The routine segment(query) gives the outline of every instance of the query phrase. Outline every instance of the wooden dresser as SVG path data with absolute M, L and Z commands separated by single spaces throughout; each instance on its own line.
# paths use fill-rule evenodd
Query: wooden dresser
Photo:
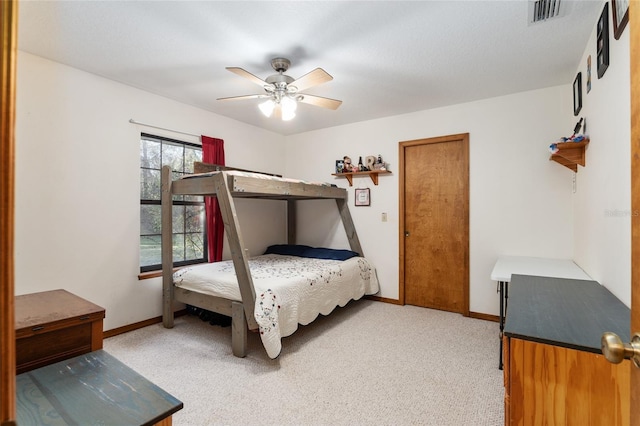
M 64 290 L 49 291 L 16 296 L 15 301 L 16 354 L 17 374 L 100 349 L 103 345 L 103 320 L 105 316 L 105 309 Z
M 603 331 L 613 331 L 625 341 L 630 341 L 630 309 L 596 281 L 513 275 L 510 285 L 509 303 L 504 332 L 505 425 L 629 425 L 630 362 L 626 361 L 616 365 L 609 363 L 601 353 L 600 340 Z

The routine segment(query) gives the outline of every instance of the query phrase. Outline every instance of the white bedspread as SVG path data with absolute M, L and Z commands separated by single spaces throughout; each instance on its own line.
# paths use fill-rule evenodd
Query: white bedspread
M 365 258 L 356 257 L 343 261 L 268 254 L 249 259 L 249 265 L 256 293 L 255 318 L 259 326 L 261 339 L 270 358 L 276 358 L 281 352 L 281 338 L 288 336 L 295 332 L 299 324 L 310 324 L 319 314 L 328 315 L 337 306 L 345 306 L 351 299 L 359 299 L 366 294 L 374 294 L 378 292 L 379 286 L 375 270 Z M 232 261 L 219 262 L 195 265 L 177 271 L 174 275 L 175 286 L 185 289 L 239 301 L 241 297 Z

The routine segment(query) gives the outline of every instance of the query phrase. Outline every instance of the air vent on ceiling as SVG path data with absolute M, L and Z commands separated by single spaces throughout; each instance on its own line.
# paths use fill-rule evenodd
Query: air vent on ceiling
M 556 18 L 562 16 L 563 8 L 561 8 L 561 0 L 529 0 L 529 25 L 536 23 L 545 21 L 549 19 Z

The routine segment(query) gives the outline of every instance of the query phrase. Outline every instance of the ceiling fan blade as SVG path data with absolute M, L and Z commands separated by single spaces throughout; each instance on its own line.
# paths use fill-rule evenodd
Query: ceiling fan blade
M 317 68 L 312 71 L 304 75 L 290 84 L 294 86 L 300 91 L 332 80 L 334 78 L 321 68 Z
M 342 104 L 342 101 L 313 95 L 299 94 L 299 96 L 302 96 L 302 99 L 299 99 L 299 102 L 305 103 L 321 107 L 330 109 L 335 110 Z
M 241 68 L 237 67 L 226 67 L 226 69 L 240 76 L 245 78 L 262 87 L 263 87 L 268 84 L 263 80 L 249 72 Z
M 256 94 L 252 95 L 246 95 L 230 97 L 218 98 L 217 100 L 227 101 L 228 100 L 236 100 L 255 99 L 269 97 L 268 95 L 264 94 Z

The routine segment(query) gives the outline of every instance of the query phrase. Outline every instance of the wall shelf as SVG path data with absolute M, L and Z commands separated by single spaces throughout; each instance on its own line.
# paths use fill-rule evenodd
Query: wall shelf
M 391 171 L 385 170 L 372 170 L 374 171 L 353 172 L 339 173 L 335 173 L 331 176 L 341 177 L 345 177 L 349 182 L 349 186 L 353 186 L 353 177 L 365 176 L 369 176 L 375 185 L 378 185 L 378 176 L 382 174 L 391 174 Z
M 585 166 L 585 150 L 590 141 L 589 139 L 585 139 L 580 142 L 565 142 L 557 143 L 558 152 L 551 155 L 550 159 L 568 168 L 577 173 L 578 169 L 577 165 Z

